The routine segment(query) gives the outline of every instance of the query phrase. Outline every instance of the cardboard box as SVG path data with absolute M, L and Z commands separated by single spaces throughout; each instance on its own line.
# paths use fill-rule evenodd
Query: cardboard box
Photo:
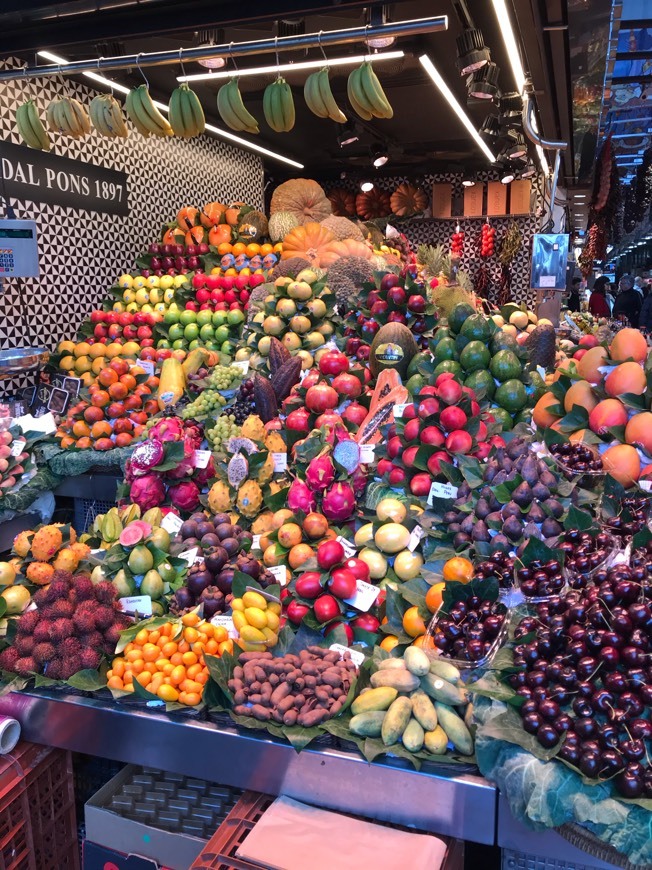
M 465 187 L 463 192 L 464 200 L 463 211 L 465 217 L 477 217 L 482 216 L 483 212 L 484 188 L 484 184 L 477 183 L 470 187 Z
M 83 841 L 83 859 L 82 870 L 107 870 L 107 866 L 116 870 L 169 870 L 152 859 L 134 855 L 126 855 L 87 840 Z
M 120 853 L 152 859 L 167 870 L 187 870 L 192 864 L 205 846 L 207 841 L 179 832 L 168 832 L 146 824 L 127 819 L 108 809 L 114 794 L 120 790 L 124 782 L 131 779 L 134 768 L 128 765 L 96 793 L 85 805 L 85 821 L 87 838 L 94 844 L 116 850 Z M 133 870 L 130 866 L 125 865 L 125 870 Z
M 488 182 L 487 189 L 487 216 L 499 216 L 506 215 L 507 211 L 507 186 L 498 181 Z
M 531 185 L 531 181 L 527 179 L 514 180 L 510 185 L 510 214 L 530 214 Z

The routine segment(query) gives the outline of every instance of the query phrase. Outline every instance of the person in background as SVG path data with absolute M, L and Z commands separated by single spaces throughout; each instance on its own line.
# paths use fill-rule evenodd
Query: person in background
M 649 334 L 652 334 L 652 292 L 648 292 L 644 299 L 639 317 L 639 328 Z
M 644 300 L 648 294 L 647 282 L 640 276 L 635 278 L 634 284 L 634 288 L 641 296 L 642 300 Z
M 571 286 L 567 304 L 568 309 L 573 312 L 579 312 L 581 309 L 581 279 L 577 277 L 572 279 Z
M 613 307 L 613 318 L 626 317 L 630 325 L 634 328 L 638 328 L 639 316 L 642 305 L 642 297 L 634 287 L 634 280 L 631 275 L 626 274 L 621 277 L 619 284 L 619 292 Z
M 606 292 L 610 285 L 609 279 L 605 276 L 601 276 L 595 281 L 589 301 L 589 311 L 593 316 L 609 318 L 611 315 L 611 309 L 606 298 Z

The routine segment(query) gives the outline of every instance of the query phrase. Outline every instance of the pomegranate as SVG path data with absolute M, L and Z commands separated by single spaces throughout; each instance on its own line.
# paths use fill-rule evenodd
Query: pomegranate
M 335 377 L 332 382 L 332 386 L 340 396 L 345 396 L 351 398 L 356 398 L 362 394 L 362 383 L 356 376 L 347 372 L 343 372 Z
M 353 402 L 347 406 L 342 415 L 343 419 L 359 427 L 368 414 L 367 409 L 362 405 L 356 402 Z
M 322 413 L 327 410 L 335 408 L 339 402 L 339 397 L 337 391 L 332 387 L 324 383 L 320 383 L 308 388 L 305 398 L 306 407 L 310 410 L 317 413 Z
M 345 354 L 336 350 L 330 350 L 319 359 L 319 369 L 322 374 L 327 375 L 335 376 L 347 371 L 349 367 L 349 360 Z
M 310 414 L 306 408 L 298 408 L 288 414 L 285 421 L 287 430 L 288 429 L 301 432 L 308 432 L 309 428 Z

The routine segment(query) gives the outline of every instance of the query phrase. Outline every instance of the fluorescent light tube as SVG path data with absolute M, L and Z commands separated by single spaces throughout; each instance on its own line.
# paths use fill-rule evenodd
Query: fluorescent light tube
M 217 136 L 230 141 L 244 148 L 290 165 L 298 169 L 303 169 L 304 165 L 299 162 L 257 144 L 244 139 L 230 132 L 206 123 L 205 129 Z M 93 72 L 84 72 L 83 74 L 86 78 L 120 93 L 127 94 L 131 89 Z M 55 64 L 67 65 L 69 61 L 48 51 L 39 51 L 37 55 Z M 159 110 L 169 112 L 169 106 L 154 100 L 154 104 Z
M 510 19 L 505 0 L 492 0 L 495 13 L 498 21 L 505 46 L 507 56 L 511 65 L 517 90 L 520 95 L 522 95 L 525 87 L 526 79 L 520 57 L 520 53 L 515 34 Z
M 347 66 L 356 65 L 367 61 L 375 63 L 385 60 L 392 60 L 404 57 L 404 51 L 383 52 L 330 59 L 320 58 L 315 60 L 283 63 L 249 68 L 235 69 L 177 76 L 177 81 L 184 82 L 218 80 L 236 77 L 242 77 L 298 71 L 328 67 Z
M 444 97 L 467 130 L 489 160 L 493 164 L 497 159 L 481 137 L 468 116 L 432 62 L 429 56 L 424 54 L 419 57 L 420 62 L 436 86 Z

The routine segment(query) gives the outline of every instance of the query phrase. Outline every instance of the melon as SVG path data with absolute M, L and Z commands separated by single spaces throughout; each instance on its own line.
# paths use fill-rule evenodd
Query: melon
M 643 448 L 648 454 L 652 456 L 652 412 L 642 412 L 631 417 L 626 426 L 625 433 L 625 439 L 628 444 Z
M 635 447 L 628 444 L 617 444 L 607 449 L 602 455 L 602 461 L 607 472 L 617 481 L 626 488 L 630 487 L 639 479 L 641 468 L 639 455 Z
M 604 374 L 599 371 L 599 367 L 604 366 L 607 359 L 607 350 L 602 347 L 595 347 L 588 350 L 577 363 L 577 371 L 580 377 L 592 384 L 598 384 L 603 380 Z
M 559 400 L 550 392 L 546 392 L 538 400 L 533 410 L 532 418 L 535 425 L 542 429 L 550 428 L 559 418 L 559 414 L 554 414 L 548 409 L 553 405 L 559 406 Z
M 616 333 L 609 349 L 611 359 L 617 362 L 628 360 L 633 360 L 639 362 L 646 360 L 648 353 L 648 348 L 646 339 L 639 330 L 631 328 L 625 328 Z
M 636 362 L 624 362 L 619 365 L 606 376 L 604 387 L 608 396 L 617 397 L 626 393 L 640 395 L 644 393 L 647 387 L 647 380 L 646 375 L 641 365 Z
M 588 381 L 583 380 L 574 382 L 566 393 L 564 400 L 564 408 L 566 412 L 570 412 L 574 405 L 582 406 L 589 414 L 598 403 L 598 400 L 593 392 L 591 384 Z
M 393 322 L 382 326 L 374 338 L 370 351 L 369 363 L 372 374 L 376 377 L 383 369 L 394 369 L 403 377 L 406 373 L 410 362 L 419 350 L 413 335 L 406 325 Z

